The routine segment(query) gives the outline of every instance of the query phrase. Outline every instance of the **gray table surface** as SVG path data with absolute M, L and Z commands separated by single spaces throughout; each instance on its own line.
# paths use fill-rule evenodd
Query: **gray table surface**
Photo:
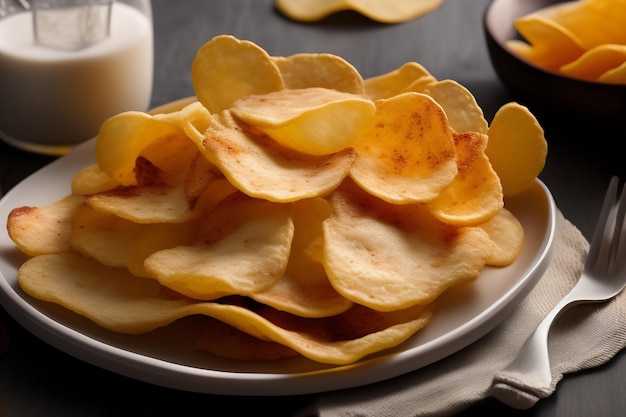
M 438 79 L 454 78 L 473 92 L 489 121 L 500 105 L 519 98 L 512 96 L 500 82 L 492 69 L 485 44 L 481 22 L 488 0 L 448 0 L 434 13 L 405 23 L 389 25 L 375 23 L 355 13 L 340 13 L 318 23 L 304 24 L 286 19 L 274 9 L 272 0 L 152 0 L 155 37 L 155 74 L 152 104 L 157 105 L 194 94 L 191 83 L 190 66 L 198 47 L 214 36 L 227 33 L 257 43 L 272 55 L 284 56 L 300 52 L 327 52 L 340 55 L 351 62 L 366 78 L 390 71 L 409 61 L 421 62 Z M 0 332 L 8 333 L 8 346 L 0 346 L 0 416 L 116 416 L 135 415 L 152 416 L 206 414 L 250 415 L 261 414 L 289 416 L 312 400 L 312 396 L 254 398 L 204 395 L 173 390 L 130 379 L 87 364 L 53 348 L 31 335 L 0 308 Z M 586 236 L 590 235 L 610 174 L 624 175 L 624 165 L 617 146 L 626 136 L 623 126 L 611 127 L 580 118 L 568 119 L 554 109 L 535 112 L 545 129 L 550 148 L 546 167 L 540 176 L 550 189 L 560 209 Z M 526 411 L 511 410 L 494 400 L 486 400 L 464 411 L 461 416 L 489 414 L 517 416 L 622 416 L 626 409 L 626 354 L 620 353 L 606 365 L 566 377 L 559 385 L 555 394 Z M 0 142 L 0 195 L 55 158 L 25 153 Z

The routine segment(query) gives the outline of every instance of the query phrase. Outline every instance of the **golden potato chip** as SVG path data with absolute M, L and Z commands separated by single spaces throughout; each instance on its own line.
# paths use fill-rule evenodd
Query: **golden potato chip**
M 205 138 L 200 146 L 208 160 L 219 168 L 229 181 L 240 190 L 250 196 L 276 202 L 288 202 L 325 195 L 334 189 L 347 176 L 355 156 L 355 150 L 349 147 L 335 154 L 320 156 L 307 155 L 283 147 L 261 134 L 250 131 L 250 128 L 234 119 L 229 111 L 214 116 L 213 122 L 205 134 Z
M 532 16 L 537 16 L 556 23 L 572 33 L 577 38 L 584 49 L 588 50 L 603 44 L 626 44 L 626 32 L 623 25 L 626 20 L 626 0 L 579 0 L 559 3 L 543 8 L 532 13 Z
M 356 303 L 381 311 L 391 311 L 419 304 L 424 305 L 430 303 L 449 287 L 475 279 L 480 273 L 492 251 L 492 243 L 485 231 L 476 227 L 457 227 L 443 223 L 433 217 L 425 204 L 392 205 L 363 192 L 354 183 L 347 181 L 330 196 L 332 215 L 324 222 L 324 263 L 329 279 L 338 292 Z
M 549 70 L 556 71 L 562 66 L 576 59 L 584 53 L 584 49 L 577 37 L 568 30 L 554 22 L 539 16 L 534 16 L 530 15 L 518 19 L 513 23 L 525 40 L 525 41 L 515 39 L 507 42 L 507 46 L 510 50 L 532 63 L 538 66 Z
M 77 211 L 72 219 L 72 230 L 70 241 L 72 248 L 84 255 L 90 257 L 107 266 L 128 268 L 133 275 L 149 277 L 143 266 L 146 257 L 158 251 L 185 244 L 191 244 L 197 236 L 197 224 L 192 222 L 179 224 L 163 223 L 140 224 L 110 214 L 99 212 L 83 204 Z
M 280 71 L 266 51 L 251 42 L 237 39 L 229 35 L 221 35 L 215 37 L 203 45 L 198 51 L 192 63 L 191 72 L 195 94 L 200 102 L 207 108 L 210 113 L 216 113 L 229 108 L 236 100 L 249 95 L 263 94 L 284 89 L 284 84 Z
M 200 141 L 205 131 L 211 123 L 211 114 L 202 103 L 195 101 L 174 112 L 158 114 L 154 114 L 154 119 L 160 121 L 176 126 L 181 130 L 196 143 Z
M 395 70 L 381 75 L 365 79 L 364 84 L 367 96 L 374 101 L 381 99 L 387 99 L 399 94 L 410 91 L 417 92 L 422 92 L 425 87 L 436 80 L 423 66 L 415 62 L 408 62 Z
M 618 67 L 626 62 L 626 44 L 622 45 L 616 44 L 604 44 L 593 48 L 587 51 L 576 60 L 560 67 L 559 71 L 564 74 L 573 77 L 590 81 L 597 81 L 602 75 L 608 71 Z
M 433 200 L 428 203 L 433 216 L 443 222 L 455 225 L 476 225 L 485 222 L 495 216 L 504 205 L 502 187 L 499 179 L 485 154 L 488 139 L 486 135 L 475 132 L 469 132 L 461 134 L 456 134 L 454 138 L 456 146 L 457 163 L 458 171 L 453 181 Z
M 314 0 L 276 0 L 277 9 L 290 18 L 295 20 L 308 22 L 319 20 L 333 13 L 344 10 L 354 10 L 375 21 L 383 23 L 397 23 L 410 20 L 428 13 L 436 9 L 442 4 L 444 0 L 388 0 L 384 2 L 377 0 L 328 0 L 324 1 Z
M 18 282 L 25 292 L 38 299 L 58 304 L 87 318 L 104 328 L 120 333 L 131 334 L 144 333 L 169 324 L 183 317 L 200 314 L 212 317 L 262 340 L 274 341 L 290 348 L 309 358 L 320 362 L 339 365 L 351 363 L 367 355 L 398 345 L 427 324 L 433 315 L 433 306 L 418 306 L 394 312 L 382 313 L 357 305 L 341 315 L 319 319 L 300 318 L 262 305 L 253 306 L 254 311 L 244 307 L 245 299 L 223 300 L 219 302 L 202 302 L 178 295 L 166 289 L 154 280 L 132 276 L 126 269 L 108 267 L 72 252 L 44 255 L 32 258 L 23 264 L 18 273 Z
M 525 236 L 524 229 L 518 219 L 507 209 L 503 208 L 498 214 L 485 223 L 477 226 L 486 232 L 494 243 L 494 247 L 490 257 L 486 260 L 488 265 L 497 266 L 507 266 L 514 262 L 519 256 L 522 250 Z
M 374 125 L 361 136 L 355 144 L 357 155 L 350 170 L 350 177 L 371 194 L 391 203 L 402 204 L 430 201 L 438 195 L 444 187 L 451 183 L 457 172 L 454 140 L 444 111 L 430 96 L 418 93 L 406 93 L 387 99 L 376 101 L 377 110 Z
M 323 237 L 322 223 L 330 214 L 330 207 L 327 201 L 321 198 L 314 198 L 294 202 L 294 221 L 295 231 L 288 263 L 285 275 L 273 286 L 265 291 L 249 295 L 255 300 L 279 310 L 303 317 L 324 317 L 336 315 L 349 309 L 353 303 L 339 294 L 330 283 L 322 264 L 317 260 L 310 257 L 307 250 L 313 242 Z
M 598 77 L 598 81 L 605 83 L 616 84 L 626 84 L 626 63 L 624 63 L 613 69 L 608 70 L 604 73 Z
M 519 194 L 531 184 L 543 169 L 546 160 L 548 145 L 542 128 L 531 112 L 526 107 L 514 102 L 503 105 L 496 113 L 489 128 L 487 148 L 485 152 L 489 158 L 491 164 L 501 180 L 503 195 L 507 197 Z
M 482 110 L 469 90 L 457 82 L 452 80 L 443 80 L 430 83 L 425 87 L 423 92 L 433 98 L 443 109 L 446 115 L 451 128 L 457 133 L 472 132 L 476 132 L 486 134 L 488 130 L 488 123 L 485 118 Z
M 117 181 L 113 180 L 110 176 L 103 172 L 97 164 L 92 164 L 81 169 L 72 177 L 71 188 L 73 194 L 82 195 L 86 195 L 98 193 L 110 190 L 120 185 Z
M 94 209 L 103 213 L 108 213 L 138 223 L 180 223 L 188 221 L 202 214 L 202 210 L 192 207 L 185 197 L 185 189 L 183 185 L 174 186 L 160 185 L 151 185 L 147 186 L 121 187 L 101 193 L 86 196 L 86 204 Z
M 118 114 L 106 120 L 101 126 L 96 143 L 96 161 L 101 170 L 118 183 L 125 186 L 136 185 L 137 181 L 134 171 L 137 159 L 145 148 L 157 141 L 161 144 L 165 144 L 177 138 L 186 140 L 185 133 L 173 125 L 158 120 L 145 113 L 132 111 Z
M 286 89 L 300 89 L 314 87 L 320 87 L 358 95 L 364 95 L 365 91 L 363 78 L 353 65 L 337 55 L 325 53 L 300 53 L 285 57 L 271 57 L 280 71 Z
M 26 206 L 14 209 L 9 213 L 7 221 L 7 230 L 9 236 L 20 250 L 26 254 L 32 256 L 49 253 L 58 253 L 71 250 L 69 242 L 71 231 L 71 219 L 74 214 L 84 202 L 85 197 L 77 195 L 69 195 L 49 205 L 40 207 L 30 207 Z
M 326 155 L 340 151 L 351 146 L 359 135 L 372 124 L 376 108 L 372 101 L 356 95 L 325 88 L 313 87 L 293 90 L 287 89 L 262 95 L 251 95 L 236 101 L 230 110 L 235 116 L 250 125 L 261 130 L 285 147 L 310 155 Z
M 226 295 L 236 294 L 247 295 L 266 290 L 272 286 L 283 276 L 287 266 L 294 229 L 292 217 L 293 208 L 291 204 L 280 204 L 239 196 L 233 196 L 219 204 L 206 220 L 202 233 L 194 245 L 176 247 L 157 252 L 147 258 L 144 264 L 146 271 L 164 285 L 180 293 L 196 299 L 210 300 Z

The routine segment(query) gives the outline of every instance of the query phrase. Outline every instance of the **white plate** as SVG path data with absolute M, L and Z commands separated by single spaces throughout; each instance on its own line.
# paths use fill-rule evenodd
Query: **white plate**
M 26 295 L 17 284 L 17 270 L 25 258 L 14 246 L 3 226 L 0 235 L 0 302 L 19 323 L 38 337 L 55 347 L 82 360 L 114 372 L 151 383 L 181 390 L 215 394 L 248 395 L 288 395 L 326 391 L 357 386 L 390 378 L 423 367 L 462 349 L 495 328 L 534 286 L 549 265 L 555 228 L 556 207 L 549 191 L 539 180 L 530 189 L 518 197 L 507 201 L 507 206 L 523 224 L 526 234 L 523 252 L 513 265 L 503 268 L 486 268 L 476 281 L 450 290 L 440 298 L 435 316 L 427 327 L 396 348 L 347 366 L 329 366 L 315 363 L 303 358 L 266 362 L 256 362 L 228 360 L 192 350 L 193 328 L 198 324 L 195 318 L 187 318 L 146 335 L 132 336 L 118 334 L 102 329 L 84 318 L 52 304 L 40 302 Z M 27 205 L 39 206 L 51 203 L 70 193 L 70 180 L 77 170 L 94 162 L 95 140 L 91 140 L 25 179 L 0 200 L 0 218 L 4 223 L 11 208 Z

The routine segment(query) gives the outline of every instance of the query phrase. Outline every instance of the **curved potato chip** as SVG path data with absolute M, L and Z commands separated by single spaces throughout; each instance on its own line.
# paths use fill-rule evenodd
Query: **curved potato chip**
M 313 87 L 293 90 L 287 89 L 262 95 L 251 95 L 236 101 L 230 110 L 234 115 L 246 123 L 261 130 L 285 147 L 310 155 L 326 155 L 340 151 L 351 146 L 359 135 L 372 124 L 376 108 L 372 101 L 356 95 L 325 88 Z
M 597 81 L 602 75 L 608 71 L 618 67 L 626 62 L 626 44 L 622 45 L 616 44 L 604 44 L 593 48 L 587 51 L 576 60 L 560 67 L 559 71 L 564 74 L 573 77 L 590 81 Z
M 203 45 L 198 51 L 192 63 L 191 72 L 195 93 L 199 101 L 212 113 L 217 113 L 230 107 L 235 101 L 245 96 L 263 94 L 283 89 L 284 85 L 280 71 L 266 51 L 250 41 L 243 41 L 229 35 L 221 35 L 215 37 Z
M 624 28 L 624 22 L 626 18 L 626 0 L 580 0 L 576 1 L 562 2 L 534 11 L 531 15 L 552 21 L 571 32 L 577 38 L 584 49 L 588 50 L 603 44 L 626 44 L 626 32 Z
M 110 190 L 120 185 L 107 174 L 103 172 L 97 164 L 92 164 L 81 169 L 73 176 L 71 184 L 72 193 L 78 195 L 86 195 L 93 194 Z
M 76 195 L 69 195 L 49 205 L 40 207 L 31 207 L 25 206 L 11 210 L 8 216 L 7 223 L 8 235 L 20 250 L 28 255 L 33 256 L 50 253 L 57 253 L 72 250 L 69 241 L 72 228 L 71 224 L 73 215 L 81 207 L 85 200 L 84 196 Z
M 487 260 L 487 265 L 498 266 L 507 266 L 514 262 L 518 257 L 522 250 L 525 236 L 524 228 L 516 217 L 508 209 L 504 208 L 498 212 L 498 214 L 485 223 L 477 226 L 486 232 L 494 244 L 493 252 Z
M 321 319 L 301 318 L 260 305 L 254 312 L 236 303 L 201 302 L 181 296 L 171 296 L 165 288 L 154 280 L 132 276 L 126 269 L 108 267 L 72 252 L 60 254 L 44 255 L 29 259 L 18 271 L 18 282 L 25 292 L 36 298 L 58 304 L 87 318 L 104 328 L 124 334 L 141 334 L 169 324 L 183 317 L 200 314 L 214 318 L 261 339 L 280 343 L 311 359 L 325 363 L 341 365 L 354 362 L 365 356 L 397 345 L 425 326 L 432 317 L 434 306 L 418 306 L 405 310 L 382 313 L 358 305 L 340 315 Z
M 446 114 L 451 128 L 457 133 L 472 132 L 476 132 L 486 134 L 488 130 L 488 123 L 485 118 L 482 110 L 478 104 L 475 98 L 468 89 L 457 82 L 452 80 L 443 80 L 430 83 L 424 89 L 424 93 L 432 97 L 443 109 Z
M 175 138 L 185 138 L 184 132 L 170 124 L 156 119 L 152 116 L 141 112 L 131 111 L 121 113 L 106 120 L 101 126 L 96 143 L 96 160 L 101 170 L 122 186 L 137 185 L 137 179 L 134 171 L 137 159 L 145 148 L 157 141 L 164 144 Z
M 436 9 L 442 4 L 444 0 L 388 0 L 384 2 L 376 0 L 276 0 L 276 7 L 284 14 L 292 19 L 306 22 L 319 20 L 335 12 L 351 9 L 356 11 L 373 20 L 383 23 L 397 23 L 410 20 L 428 13 Z
M 365 91 L 363 78 L 353 65 L 337 55 L 326 53 L 300 53 L 285 57 L 271 57 L 281 72 L 285 88 L 290 89 L 298 89 L 314 87 L 321 87 L 358 95 L 364 95 Z
M 536 119 L 526 107 L 514 102 L 503 105 L 496 113 L 489 128 L 487 149 L 485 151 L 494 169 L 501 181 L 503 193 L 505 197 L 517 195 L 527 188 L 540 173 L 545 165 L 547 154 L 548 145 L 542 128 Z
M 626 84 L 626 62 L 617 67 L 607 71 L 598 77 L 598 81 L 605 83 L 616 84 Z
M 376 102 L 377 110 L 374 125 L 361 136 L 355 144 L 357 155 L 350 170 L 350 177 L 371 194 L 391 203 L 403 204 L 429 201 L 436 197 L 444 187 L 451 183 L 457 172 L 454 140 L 444 111 L 431 97 L 420 93 L 405 93 L 388 99 L 383 99 Z
M 307 250 L 311 243 L 322 236 L 322 222 L 330 215 L 330 208 L 328 202 L 321 198 L 314 198 L 294 202 L 294 220 L 295 232 L 292 244 L 289 260 L 285 274 L 275 285 L 266 291 L 249 295 L 255 300 L 279 310 L 303 317 L 327 317 L 341 313 L 349 309 L 353 303 L 336 292 L 330 283 L 322 264 L 308 256 Z
M 185 132 L 187 136 L 197 143 L 201 138 L 211 122 L 211 114 L 203 104 L 199 102 L 192 102 L 176 112 L 158 114 L 154 115 L 154 119 L 176 126 L 180 129 Z
M 180 293 L 196 299 L 213 299 L 232 294 L 248 295 L 266 290 L 275 284 L 283 275 L 287 266 L 294 229 L 292 218 L 293 207 L 289 204 L 280 204 L 239 196 L 227 199 L 214 209 L 203 227 L 203 233 L 194 245 L 177 247 L 157 252 L 147 258 L 144 264 L 146 271 L 164 285 Z
M 443 223 L 432 216 L 427 206 L 422 204 L 402 205 L 389 204 L 364 192 L 352 183 L 347 181 L 330 196 L 332 215 L 324 222 L 324 263 L 329 279 L 338 292 L 356 303 L 381 311 L 389 311 L 432 302 L 449 287 L 475 279 L 480 273 L 492 251 L 493 245 L 486 232 L 476 227 L 457 227 Z
M 365 79 L 364 82 L 366 93 L 373 101 L 390 98 L 401 93 L 411 91 L 418 92 L 422 92 L 425 87 L 436 80 L 423 66 L 415 62 L 407 62 L 397 69 L 385 74 Z
M 504 205 L 502 187 L 500 180 L 485 154 L 488 138 L 484 135 L 474 132 L 469 132 L 455 135 L 458 172 L 453 181 L 433 200 L 428 203 L 433 216 L 445 223 L 456 225 L 476 225 L 485 222 L 495 216 Z
M 563 65 L 576 59 L 583 54 L 585 50 L 575 35 L 566 29 L 554 22 L 538 16 L 530 15 L 518 19 L 513 23 L 517 29 L 526 41 L 516 40 L 511 40 L 507 42 L 507 47 L 513 52 L 532 63 L 538 66 L 549 70 L 556 71 Z
M 205 138 L 200 146 L 208 160 L 218 167 L 228 180 L 241 191 L 251 196 L 277 202 L 288 202 L 325 195 L 337 187 L 346 176 L 355 157 L 355 150 L 349 147 L 335 154 L 320 156 L 307 155 L 279 146 L 272 140 L 266 137 L 249 131 L 249 127 L 243 126 L 227 111 L 214 116 L 214 121 L 205 134 Z

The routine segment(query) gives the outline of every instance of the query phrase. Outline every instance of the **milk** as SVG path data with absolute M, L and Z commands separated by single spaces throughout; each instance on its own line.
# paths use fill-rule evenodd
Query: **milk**
M 29 144 L 42 147 L 70 146 L 95 136 L 104 120 L 122 111 L 133 110 L 146 111 L 150 103 L 153 71 L 153 37 L 151 20 L 138 10 L 127 5 L 116 2 L 112 5 L 110 36 L 105 40 L 83 49 L 72 51 L 53 49 L 34 44 L 32 14 L 28 12 L 19 13 L 0 20 L 0 136 L 8 142 L 28 148 Z

